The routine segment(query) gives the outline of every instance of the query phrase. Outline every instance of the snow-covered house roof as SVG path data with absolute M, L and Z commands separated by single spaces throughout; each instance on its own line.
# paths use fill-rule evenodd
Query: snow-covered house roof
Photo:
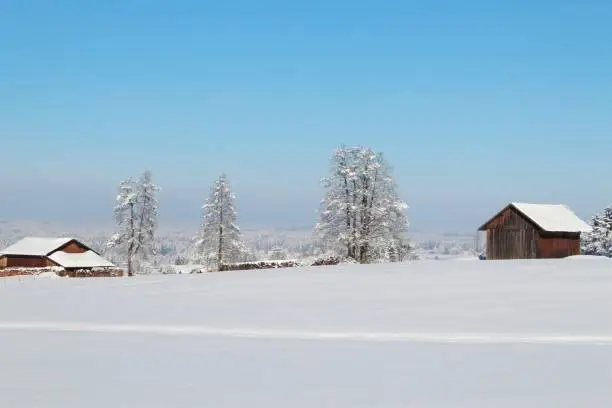
M 68 237 L 55 238 L 31 237 L 27 237 L 0 251 L 0 255 L 31 256 L 45 256 L 74 240 L 74 238 L 66 238 Z
M 537 204 L 513 202 L 503 209 L 502 212 L 509 207 L 513 207 L 515 209 L 532 222 L 542 230 L 548 232 L 568 232 L 575 233 L 588 232 L 592 229 L 588 224 L 579 218 L 568 206 L 561 204 Z M 485 227 L 491 220 L 497 217 L 498 214 L 482 226 L 481 229 Z
M 115 267 L 114 264 L 103 258 L 93 251 L 90 250 L 83 253 L 68 253 L 61 251 L 55 252 L 48 256 L 52 261 L 65 268 L 86 268 L 109 267 Z

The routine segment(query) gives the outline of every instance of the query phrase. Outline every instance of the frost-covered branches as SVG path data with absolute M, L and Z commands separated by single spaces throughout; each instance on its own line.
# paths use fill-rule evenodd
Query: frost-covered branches
M 155 253 L 154 245 L 155 241 L 155 231 L 157 227 L 158 205 L 156 193 L 161 189 L 152 182 L 152 176 L 150 171 L 145 171 L 137 182 L 130 178 L 120 183 L 114 214 L 117 227 L 117 231 L 106 244 L 108 248 L 120 249 L 123 253 L 127 260 L 128 272 L 129 277 L 134 275 L 134 259 L 139 255 L 145 260 Z
M 401 242 L 409 224 L 405 212 L 408 207 L 398 196 L 395 183 L 391 175 L 391 167 L 381 154 L 368 147 L 342 147 L 335 152 L 332 158 L 330 175 L 322 181 L 327 191 L 320 207 L 320 221 L 315 227 L 315 231 L 325 246 L 361 263 L 367 263 L 380 259 L 395 259 L 400 256 L 389 255 L 389 251 L 396 251 L 400 247 L 406 247 Z
M 155 232 L 157 228 L 157 220 L 159 208 L 156 194 L 161 188 L 152 182 L 152 175 L 150 171 L 145 171 L 138 181 L 136 188 L 138 208 L 138 228 L 136 237 L 137 239 L 137 249 L 142 255 L 146 259 L 155 254 L 155 249 L 154 245 L 155 239 Z

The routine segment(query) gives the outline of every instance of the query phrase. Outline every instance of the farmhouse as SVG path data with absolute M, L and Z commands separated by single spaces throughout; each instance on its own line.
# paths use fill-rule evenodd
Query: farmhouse
M 588 232 L 591 228 L 565 205 L 511 203 L 479 228 L 480 231 L 486 231 L 486 255 L 489 260 L 512 259 L 547 258 L 560 258 L 580 254 L 580 232 Z
M 61 267 L 67 270 L 77 270 L 99 268 L 117 268 L 114 264 L 103 258 L 96 252 L 81 242 L 73 238 L 52 238 L 26 237 L 0 252 L 0 269 L 7 268 L 32 268 Z

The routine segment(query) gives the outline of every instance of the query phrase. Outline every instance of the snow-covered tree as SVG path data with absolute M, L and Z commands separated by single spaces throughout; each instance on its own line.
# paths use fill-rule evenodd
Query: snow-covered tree
M 609 206 L 600 213 L 595 215 L 592 220 L 591 223 L 592 230 L 584 235 L 583 240 L 583 253 L 587 255 L 592 255 L 612 257 L 612 206 Z
M 413 247 L 407 238 L 401 238 L 394 239 L 389 242 L 384 252 L 380 254 L 380 258 L 388 262 L 401 262 L 410 259 L 414 259 Z
M 286 250 L 279 246 L 274 246 L 268 253 L 267 259 L 271 260 L 285 260 L 288 258 Z
M 241 261 L 246 257 L 247 250 L 242 241 L 241 232 L 237 224 L 237 216 L 234 203 L 235 197 L 232 192 L 226 176 L 222 174 L 212 187 L 210 195 L 202 208 L 203 212 L 203 220 L 201 228 L 196 238 L 196 246 L 199 257 L 207 264 L 219 270 L 224 263 L 236 262 Z
M 157 220 L 159 208 L 156 194 L 160 189 L 152 180 L 152 175 L 150 171 L 145 171 L 141 176 L 136 185 L 137 201 L 138 206 L 137 210 L 138 219 L 137 246 L 136 250 L 141 254 L 144 259 L 148 260 L 150 256 L 155 255 L 155 234 L 157 227 Z
M 128 277 L 134 275 L 136 256 L 141 255 L 144 260 L 154 254 L 155 232 L 157 225 L 158 203 L 155 196 L 160 187 L 152 183 L 151 173 L 147 170 L 136 182 L 131 177 L 121 182 L 114 212 L 118 230 L 107 243 L 107 247 L 121 251 L 127 260 Z
M 340 254 L 361 263 L 368 263 L 381 259 L 390 247 L 399 247 L 408 226 L 408 220 L 405 212 L 408 207 L 398 196 L 390 165 L 381 154 L 368 147 L 341 147 L 332 155 L 330 175 L 322 181 L 326 192 L 320 208 L 320 221 L 315 227 L 315 231 L 326 248 L 335 250 Z
M 133 276 L 134 272 L 134 265 L 133 265 L 137 244 L 136 206 L 137 198 L 133 180 L 130 178 L 120 183 L 118 195 L 116 199 L 117 204 L 114 209 L 115 220 L 117 224 L 118 230 L 110 239 L 106 245 L 110 248 L 116 248 L 121 246 L 127 259 L 128 276 Z

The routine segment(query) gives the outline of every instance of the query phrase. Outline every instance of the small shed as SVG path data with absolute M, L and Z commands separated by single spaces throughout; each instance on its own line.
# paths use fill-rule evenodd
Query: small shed
M 111 268 L 116 266 L 103 258 L 96 252 L 78 240 L 73 238 L 26 237 L 8 247 L 0 252 L 0 268 L 31 268 L 62 267 L 67 270 L 76 269 Z
M 486 232 L 486 257 L 491 260 L 512 259 L 559 258 L 580 254 L 580 233 L 590 231 L 591 227 L 577 216 L 567 205 L 555 204 L 510 203 L 478 229 Z

